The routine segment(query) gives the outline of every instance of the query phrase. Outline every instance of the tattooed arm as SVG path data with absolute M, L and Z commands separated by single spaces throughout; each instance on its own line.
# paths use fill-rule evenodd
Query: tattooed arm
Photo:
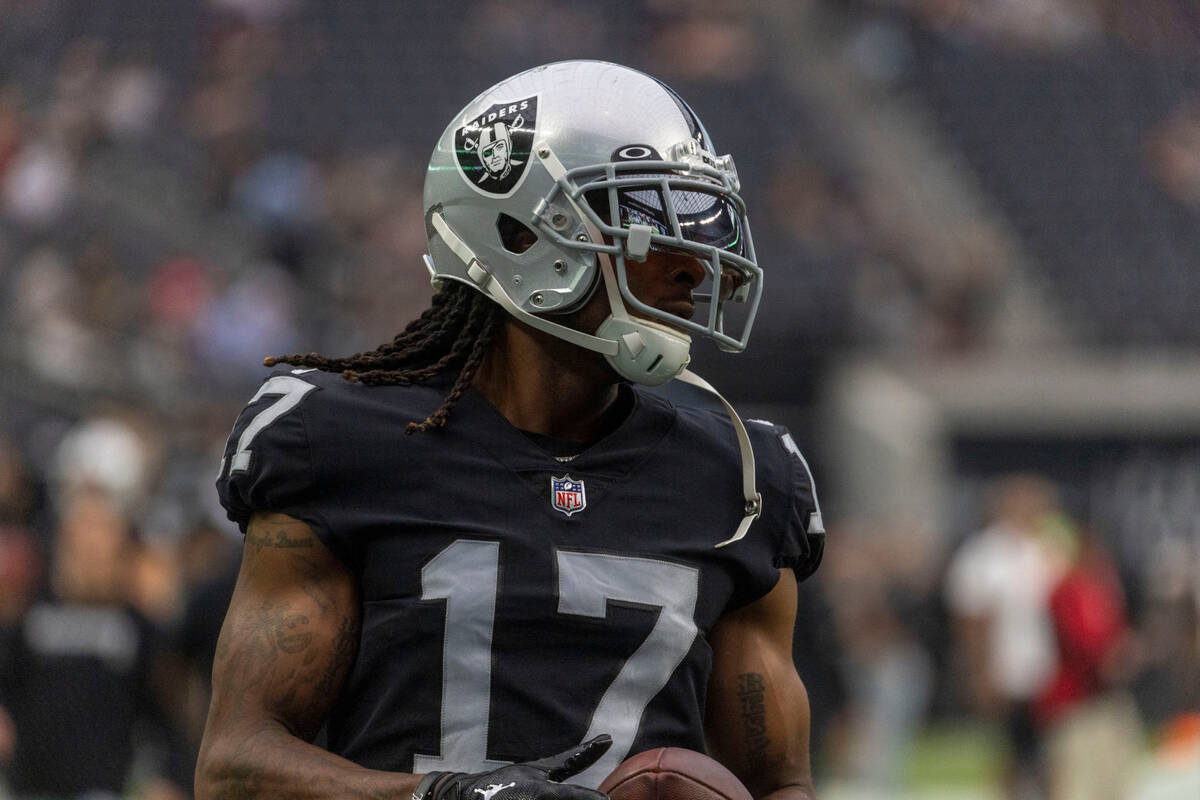
M 369 798 L 379 800 L 410 797 L 418 779 L 411 775 L 368 770 L 310 744 L 335 700 L 356 655 L 361 618 L 357 588 L 351 575 L 317 538 L 307 524 L 282 514 L 256 514 L 249 523 L 239 577 L 218 642 L 213 671 L 213 695 L 196 771 L 195 786 L 197 800 L 224 800 L 263 797 L 303 800 L 323 798 Z
M 785 569 L 775 588 L 763 598 L 722 618 L 709 635 L 713 653 L 713 670 L 709 684 L 706 726 L 707 742 L 712 755 L 734 772 L 757 798 L 776 800 L 811 800 L 814 796 L 809 753 L 810 709 L 808 695 L 792 661 L 792 640 L 797 601 L 797 583 L 791 572 Z

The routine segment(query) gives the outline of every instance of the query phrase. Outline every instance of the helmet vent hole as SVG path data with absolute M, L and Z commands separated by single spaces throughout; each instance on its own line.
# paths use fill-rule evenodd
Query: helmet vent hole
M 514 254 L 521 254 L 525 252 L 537 242 L 538 238 L 537 234 L 524 224 L 507 214 L 501 213 L 497 219 L 496 225 L 501 242 L 505 249 Z

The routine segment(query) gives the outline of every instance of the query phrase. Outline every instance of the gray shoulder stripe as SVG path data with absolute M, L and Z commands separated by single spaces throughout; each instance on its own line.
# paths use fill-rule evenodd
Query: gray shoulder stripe
M 804 468 L 809 479 L 815 510 L 810 516 L 808 523 L 809 533 L 824 533 L 823 520 L 814 479 L 810 468 L 806 460 L 796 444 L 790 433 L 786 433 L 781 436 L 785 449 L 799 459 Z
M 813 475 L 807 461 L 796 444 L 790 433 L 783 433 L 780 438 L 786 451 L 795 456 L 801 463 L 804 468 L 809 480 L 815 509 L 809 516 L 807 523 L 807 532 L 812 534 L 825 533 L 823 522 L 823 516 L 821 512 Z M 752 418 L 747 418 L 747 422 L 772 428 L 776 427 L 774 423 L 768 420 Z

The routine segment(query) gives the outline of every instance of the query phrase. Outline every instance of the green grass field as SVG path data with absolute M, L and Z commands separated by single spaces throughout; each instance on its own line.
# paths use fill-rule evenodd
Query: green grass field
M 905 767 L 902 784 L 890 790 L 867 788 L 834 779 L 824 780 L 818 787 L 820 800 L 1003 800 L 998 786 L 1004 743 L 998 731 L 985 725 L 962 723 L 929 726 L 915 741 Z M 1148 748 L 1140 760 L 1127 800 L 1200 800 L 1200 745 L 1193 756 L 1176 754 L 1168 760 Z

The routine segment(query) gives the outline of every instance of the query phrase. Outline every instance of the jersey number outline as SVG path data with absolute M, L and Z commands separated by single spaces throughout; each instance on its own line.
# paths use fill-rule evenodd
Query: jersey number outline
M 646 707 L 665 685 L 692 647 L 698 632 L 694 617 L 699 591 L 698 568 L 650 558 L 558 549 L 556 553 L 558 613 L 605 619 L 609 600 L 644 605 L 660 611 L 650 633 L 624 664 L 593 710 L 584 741 L 604 732 L 613 735 L 613 746 L 592 766 L 569 781 L 594 787 L 628 755 Z M 414 754 L 413 772 L 491 770 L 507 763 L 487 759 L 487 720 L 478 726 L 479 708 L 490 709 L 491 645 L 500 570 L 500 543 L 460 538 L 442 550 L 422 568 L 422 600 L 446 600 L 440 755 Z
M 230 474 L 247 471 L 251 466 L 252 454 L 250 446 L 257 435 L 283 415 L 296 408 L 308 393 L 318 388 L 316 385 L 291 376 L 277 375 L 266 380 L 247 404 L 252 405 L 265 395 L 281 395 L 279 399 L 267 406 L 253 417 L 238 439 L 237 448 L 228 464 Z M 227 462 L 226 458 L 221 459 L 219 477 L 224 475 Z

